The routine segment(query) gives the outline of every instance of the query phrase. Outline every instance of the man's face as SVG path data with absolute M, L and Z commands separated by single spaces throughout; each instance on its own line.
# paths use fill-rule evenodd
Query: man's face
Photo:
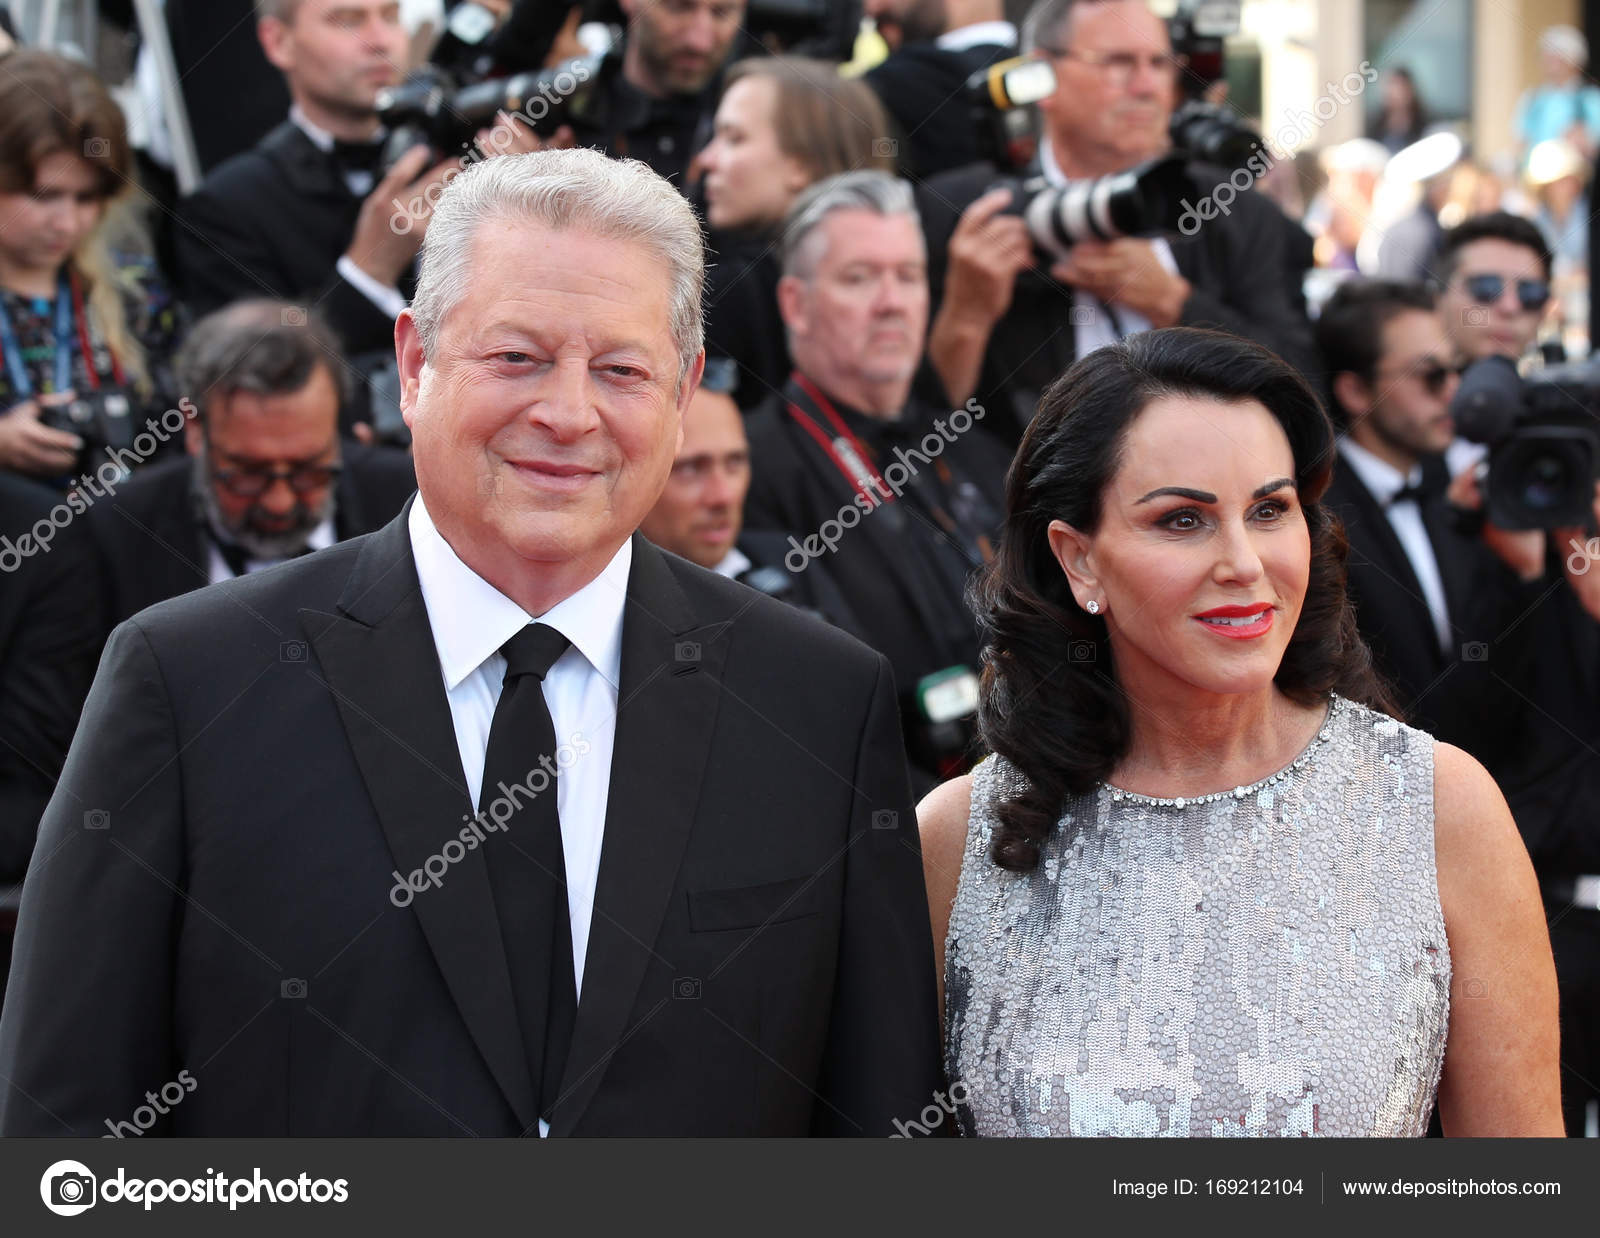
M 640 528 L 650 541 L 707 569 L 716 567 L 734 546 L 741 531 L 743 506 L 750 482 L 749 453 L 740 410 L 730 395 L 700 389 L 693 397 L 683 419 L 683 440 L 664 491 Z
M 242 391 L 208 400 L 203 427 L 192 420 L 186 430 L 186 445 L 196 462 L 196 482 L 209 514 L 222 533 L 259 558 L 279 558 L 303 551 L 308 534 L 332 513 L 334 478 L 327 470 L 339 460 L 337 429 L 339 398 L 336 382 L 327 368 L 319 365 L 301 390 L 274 396 Z
M 1151 13 L 1142 0 L 1107 0 L 1078 7 L 1059 31 L 1041 34 L 1040 54 L 1048 57 L 1058 78 L 1058 89 L 1038 105 L 1052 144 L 1077 160 L 1115 167 L 1127 167 L 1164 150 L 1168 143 L 1167 130 L 1176 99 L 1177 80 L 1166 23 Z
M 947 0 L 865 0 L 863 7 L 864 15 L 873 19 L 879 33 L 892 50 L 907 44 L 931 42 L 947 31 L 949 24 Z
M 744 17 L 745 0 L 624 0 L 623 6 L 629 17 L 629 36 L 637 50 L 639 62 L 649 84 L 661 94 L 695 94 L 704 89 L 725 63 Z
M 272 18 L 260 23 L 259 35 L 268 59 L 288 78 L 292 90 L 328 110 L 359 118 L 373 114 L 378 91 L 401 81 L 408 52 L 408 42 L 396 0 L 302 0 L 287 23 Z
M 1448 408 L 1458 386 L 1448 339 L 1436 314 L 1410 309 L 1393 317 L 1383 329 L 1383 353 L 1369 391 L 1372 403 L 1365 419 L 1367 430 L 1390 449 L 1414 460 L 1444 451 L 1451 442 L 1455 427 Z
M 669 274 L 665 261 L 639 243 L 602 237 L 581 229 L 555 230 L 524 219 L 490 218 L 481 222 L 472 248 L 470 289 L 440 325 L 433 358 L 425 359 L 409 313 L 396 325 L 403 412 L 413 434 L 413 454 L 422 496 L 437 527 L 462 559 L 487 578 L 522 574 L 582 564 L 597 575 L 656 503 L 680 445 L 682 413 L 699 380 L 699 359 L 681 384 L 676 347 L 669 330 Z
M 1445 328 L 1461 360 L 1472 361 L 1495 355 L 1518 359 L 1529 349 L 1537 333 L 1539 320 L 1548 299 L 1548 284 L 1538 255 L 1528 247 L 1498 238 L 1484 238 L 1467 244 L 1458 251 L 1455 270 L 1438 303 Z M 1525 299 L 1535 302 L 1531 307 L 1523 305 Z
M 809 278 L 785 277 L 793 291 L 785 304 L 785 317 L 797 363 L 818 379 L 840 375 L 873 385 L 909 380 L 921 359 L 929 308 L 925 250 L 918 220 L 906 214 L 881 215 L 866 209 L 843 209 L 827 215 L 805 245 L 822 250 Z

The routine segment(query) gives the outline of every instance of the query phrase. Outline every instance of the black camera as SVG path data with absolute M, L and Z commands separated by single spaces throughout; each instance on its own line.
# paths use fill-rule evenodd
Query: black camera
M 93 462 L 104 458 L 108 452 L 131 449 L 136 432 L 133 415 L 135 404 L 132 394 L 124 388 L 108 387 L 89 391 L 64 404 L 41 405 L 40 422 L 49 427 L 76 435 L 83 441 L 79 456 L 80 471 L 88 471 Z
M 385 169 L 392 167 L 410 148 L 424 143 L 440 158 L 464 151 L 479 131 L 493 124 L 495 116 L 502 111 L 528 125 L 536 135 L 548 136 L 592 105 L 600 57 L 579 57 L 550 68 L 459 86 L 448 71 L 436 65 L 423 66 L 398 86 L 381 92 L 377 104 L 380 119 L 389 132 L 382 161 Z
M 748 0 L 744 21 L 744 34 L 770 52 L 805 56 L 832 61 L 848 61 L 852 58 L 854 42 L 861 23 L 861 0 Z
M 1073 245 L 1086 240 L 1104 241 L 1127 236 L 1149 236 L 1178 232 L 1186 207 L 1185 199 L 1203 197 L 1205 191 L 1189 172 L 1187 161 L 1181 155 L 1165 155 L 1118 173 L 1055 185 L 1042 176 L 997 182 L 1013 191 L 1013 200 L 1006 212 L 1021 215 L 1037 248 L 1064 259 Z
M 1489 447 L 1489 468 L 1484 490 L 1486 519 L 1510 531 L 1591 525 L 1595 479 L 1600 478 L 1600 365 L 1590 362 L 1550 365 L 1521 378 L 1510 359 L 1490 356 L 1466 368 L 1450 408 L 1458 434 Z

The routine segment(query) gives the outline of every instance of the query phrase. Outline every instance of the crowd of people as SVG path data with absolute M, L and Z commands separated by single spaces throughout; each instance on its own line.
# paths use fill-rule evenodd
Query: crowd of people
M 96 1134 L 187 1060 L 223 1055 L 162 1128 L 177 1133 L 882 1133 L 955 1081 L 966 1134 L 1600 1134 L 1600 380 L 1567 379 L 1545 440 L 1513 433 L 1536 382 L 1528 361 L 1587 353 L 1587 178 L 1600 141 L 1583 37 L 1565 27 L 1541 43 L 1546 81 L 1526 96 L 1499 181 L 1434 126 L 1403 66 L 1388 70 L 1373 137 L 1285 162 L 1193 231 L 1090 224 L 1058 246 L 1025 206 L 1172 155 L 1187 67 L 1146 0 L 1037 0 L 1019 29 L 998 0 L 866 0 L 890 53 L 859 76 L 821 43 L 775 53 L 747 29 L 745 0 L 449 4 L 499 21 L 472 59 L 488 77 L 541 72 L 544 93 L 468 121 L 464 150 L 401 142 L 385 108 L 428 54 L 394 0 L 253 0 L 259 53 L 285 88 L 286 114 L 173 196 L 91 68 L 19 47 L 0 58 L 0 885 L 21 887 L 16 953 L 0 1012 L 0 1134 Z M 573 751 L 523 853 L 462 829 L 525 778 L 506 728 Z M 1032 139 L 1011 159 L 966 93 L 981 72 L 1020 55 L 1049 65 Z M 322 1023 L 249 1024 L 260 991 L 314 971 Z M 1232 169 L 1180 151 L 1193 184 L 1225 187 Z M 1520 519 L 1542 496 L 1582 494 L 1557 519 Z

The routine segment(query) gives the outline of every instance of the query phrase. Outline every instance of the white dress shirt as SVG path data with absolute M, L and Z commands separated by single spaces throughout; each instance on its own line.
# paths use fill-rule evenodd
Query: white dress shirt
M 751 560 L 735 547 L 730 549 L 723 559 L 711 569 L 717 574 L 726 578 L 735 580 L 752 566 Z
M 941 49 L 959 51 L 985 44 L 1016 47 L 1018 42 L 1017 27 L 1012 22 L 1001 20 L 989 20 L 975 23 L 946 32 L 935 39 L 935 45 Z
M 408 304 L 404 296 L 397 288 L 384 284 L 360 268 L 346 253 L 336 261 L 336 273 L 391 319 L 396 319 Z M 297 105 L 291 105 L 290 120 L 323 152 L 331 151 L 334 143 L 333 136 L 309 120 Z M 364 171 L 346 171 L 343 175 L 347 185 L 355 196 L 364 198 L 371 193 L 376 179 L 373 173 Z
M 1075 356 L 1078 360 L 1122 338 L 1150 330 L 1152 325 L 1144 314 L 1119 302 L 1111 302 L 1117 320 L 1114 325 L 1102 301 L 1085 291 L 1074 288 L 1070 321 L 1074 326 Z M 1066 184 L 1068 179 L 1054 159 L 1047 134 L 1041 135 L 1038 151 L 1042 175 L 1053 185 Z M 1178 274 L 1178 267 L 1167 240 L 1163 236 L 1147 239 L 1160 263 L 1170 274 Z
M 209 536 L 205 539 L 208 557 L 208 581 L 214 584 L 234 578 L 234 573 L 222 555 L 214 539 Z M 307 537 L 307 545 L 310 550 L 318 550 L 334 545 L 338 538 L 331 515 L 311 530 Z M 259 559 L 248 556 L 245 562 L 246 575 L 286 561 L 281 559 Z
M 533 617 L 464 564 L 436 528 L 419 493 L 409 515 L 409 532 L 422 592 L 439 659 L 464 774 L 476 810 L 481 808 L 486 747 L 506 668 L 499 646 L 530 622 L 541 622 L 561 631 L 572 643 L 544 677 L 543 690 L 558 743 L 581 753 L 580 739 L 589 747 L 557 777 L 557 803 L 566 868 L 575 980 L 581 991 L 608 796 L 617 709 L 623 612 L 631 561 L 631 540 L 625 543 L 597 578 L 541 616 Z
M 1413 501 L 1392 502 L 1394 496 L 1402 487 L 1419 483 L 1422 476 L 1421 466 L 1416 466 L 1407 477 L 1365 448 L 1346 437 L 1338 441 L 1339 452 L 1384 511 L 1406 555 L 1422 589 L 1441 651 L 1449 652 L 1453 645 L 1445 592 L 1436 556 L 1417 503 Z

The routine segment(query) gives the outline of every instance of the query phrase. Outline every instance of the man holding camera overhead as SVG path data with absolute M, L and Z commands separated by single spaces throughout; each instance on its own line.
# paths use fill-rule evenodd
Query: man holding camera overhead
M 1200 187 L 1224 187 L 1231 203 L 1218 202 L 1192 234 L 1079 242 L 1063 261 L 1041 261 L 1009 190 L 995 187 L 1001 175 L 992 165 L 980 164 L 932 179 L 919 197 L 927 232 L 939 307 L 930 335 L 930 357 L 954 403 L 973 395 L 1000 414 L 993 429 L 1015 441 L 1031 417 L 1040 391 L 1079 357 L 1115 339 L 1157 326 L 1213 326 L 1255 339 L 1304 369 L 1309 365 L 1309 328 L 1289 300 L 1283 275 L 1282 220 L 1275 206 L 1257 194 L 1236 191 L 1225 169 L 1190 163 L 1188 173 Z M 1024 25 L 1023 47 L 1052 65 L 1058 89 L 1038 103 L 1043 132 L 1036 160 L 1024 173 L 1056 185 L 1124 172 L 1167 152 L 1181 71 L 1165 25 L 1141 0 L 1038 0 Z

